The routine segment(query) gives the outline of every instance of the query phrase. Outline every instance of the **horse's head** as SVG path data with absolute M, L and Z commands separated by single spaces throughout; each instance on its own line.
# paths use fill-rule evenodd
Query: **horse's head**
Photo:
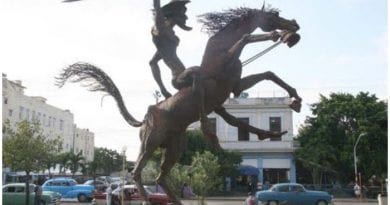
M 266 9 L 263 4 L 263 6 L 261 10 L 257 10 L 256 15 L 256 19 L 258 19 L 258 27 L 260 27 L 263 31 L 268 32 L 278 30 L 285 30 L 295 32 L 300 28 L 296 21 L 294 20 L 290 20 L 283 18 L 279 16 L 279 11 L 276 9 Z

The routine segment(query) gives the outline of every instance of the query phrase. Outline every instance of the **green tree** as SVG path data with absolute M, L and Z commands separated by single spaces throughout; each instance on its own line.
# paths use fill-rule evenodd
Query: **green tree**
M 190 130 L 186 132 L 187 143 L 187 147 L 181 157 L 179 163 L 183 165 L 191 165 L 193 158 L 196 154 L 196 152 L 202 153 L 206 151 L 209 151 L 218 158 L 218 162 L 221 168 L 219 175 L 222 177 L 231 176 L 235 176 L 237 173 L 239 164 L 241 163 L 242 159 L 240 154 L 236 152 L 228 151 L 224 150 L 218 151 L 210 147 L 204 137 L 200 130 Z
M 15 131 L 8 121 L 3 127 L 5 128 L 3 142 L 3 159 L 5 164 L 15 170 L 20 171 L 25 171 L 27 179 L 26 182 L 26 195 L 25 204 L 29 204 L 29 186 L 30 172 L 39 171 L 45 168 L 47 159 L 49 157 L 60 150 L 61 142 L 59 139 L 49 139 L 43 134 L 38 122 L 31 122 L 24 120 L 16 124 L 16 129 Z
M 309 169 L 312 174 L 313 183 L 319 184 L 324 173 L 334 181 L 347 182 L 353 181 L 354 177 L 354 170 L 353 149 L 357 139 L 361 133 L 367 133 L 361 139 L 357 147 L 357 152 L 359 160 L 358 166 L 363 178 L 367 179 L 372 175 L 385 176 L 387 172 L 387 102 L 379 101 L 377 96 L 362 92 L 355 96 L 350 94 L 338 93 L 332 93 L 329 97 L 321 96 L 319 102 L 311 105 L 311 108 L 313 116 L 306 119 L 304 126 L 300 128 L 298 135 L 298 140 L 301 147 L 296 153 L 298 160 L 301 160 L 303 166 Z
M 59 165 L 59 173 L 66 173 L 66 170 L 69 168 L 70 152 L 65 152 L 67 153 L 62 153 L 58 155 L 56 160 Z
M 218 151 L 211 148 L 208 144 L 200 130 L 187 130 L 185 136 L 187 140 L 186 148 L 181 157 L 179 161 L 171 171 L 170 179 L 171 187 L 180 193 L 181 187 L 184 182 L 189 183 L 192 175 L 192 170 L 191 165 L 193 161 L 194 156 L 196 156 L 196 153 L 203 153 L 207 150 L 217 157 L 220 168 L 219 170 L 218 177 L 222 180 L 217 180 L 222 184 L 218 184 L 218 188 L 224 185 L 222 179 L 229 176 L 234 177 L 238 175 L 238 167 L 242 160 L 241 155 L 235 152 L 225 151 L 224 150 Z M 156 178 L 159 170 L 160 169 L 158 165 L 160 164 L 162 149 L 157 149 L 150 160 L 155 162 L 149 163 L 145 169 L 146 170 L 143 174 L 143 180 L 147 180 L 149 183 Z M 171 173 L 182 173 L 180 174 L 173 174 Z
M 76 154 L 72 153 L 73 152 L 69 153 L 69 158 L 68 162 L 70 170 L 73 176 L 77 171 L 78 171 L 85 166 L 85 159 L 82 155 L 82 153 L 81 151 Z
M 94 161 L 98 162 L 97 163 L 97 170 L 99 170 L 99 174 L 100 173 L 104 175 L 109 175 L 113 172 L 120 171 L 122 170 L 123 156 L 115 150 L 111 150 L 106 148 L 95 148 L 94 157 Z
M 194 189 L 194 192 L 198 194 L 200 204 L 202 205 L 205 204 L 204 200 L 206 195 L 221 188 L 220 183 L 221 185 L 221 177 L 217 176 L 220 170 L 220 166 L 218 162 L 218 158 L 209 151 L 205 151 L 205 152 L 201 154 L 198 151 L 193 158 L 192 165 L 191 163 L 192 179 L 191 184 Z

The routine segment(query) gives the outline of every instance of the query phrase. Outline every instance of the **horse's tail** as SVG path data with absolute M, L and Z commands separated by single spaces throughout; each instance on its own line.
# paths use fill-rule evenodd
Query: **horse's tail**
M 121 114 L 129 125 L 136 127 L 140 127 L 142 124 L 142 122 L 137 121 L 128 111 L 124 103 L 121 95 L 118 89 L 112 80 L 107 74 L 97 67 L 88 63 L 79 62 L 66 67 L 63 71 L 56 79 L 57 80 L 56 85 L 61 88 L 67 81 L 74 83 L 83 82 L 82 86 L 88 87 L 88 90 L 93 92 L 97 91 L 101 91 L 110 95 L 114 98 L 117 103 L 119 109 Z

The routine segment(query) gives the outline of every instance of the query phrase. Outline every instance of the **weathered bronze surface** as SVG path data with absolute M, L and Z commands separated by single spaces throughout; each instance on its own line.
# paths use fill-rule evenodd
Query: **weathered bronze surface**
M 64 85 L 66 81 L 75 82 L 87 82 L 90 91 L 102 91 L 112 96 L 116 101 L 121 114 L 131 126 L 140 127 L 140 133 L 141 145 L 139 155 L 132 173 L 136 184 L 147 205 L 147 200 L 141 179 L 141 173 L 147 162 L 151 158 L 154 151 L 159 147 L 164 149 L 161 166 L 161 172 L 156 181 L 166 192 L 174 204 L 182 204 L 166 182 L 167 176 L 185 148 L 184 132 L 191 123 L 199 120 L 201 113 L 208 114 L 214 111 L 232 126 L 239 127 L 257 135 L 260 140 L 272 137 L 279 137 L 287 132 L 286 131 L 278 133 L 262 130 L 247 124 L 230 115 L 222 106 L 232 92 L 236 97 L 243 91 L 264 80 L 271 80 L 286 90 L 292 99 L 291 108 L 299 113 L 301 105 L 301 99 L 294 88 L 290 86 L 270 71 L 241 78 L 242 66 L 239 56 L 245 45 L 256 42 L 267 41 L 281 41 L 292 47 L 299 41 L 299 35 L 295 33 L 299 28 L 295 20 L 288 20 L 281 17 L 276 9 L 266 9 L 264 7 L 260 9 L 244 8 L 233 9 L 222 12 L 208 13 L 200 16 L 200 22 L 204 23 L 204 28 L 212 35 L 208 41 L 201 64 L 192 71 L 196 75 L 191 75 L 184 80 L 184 86 L 175 86 L 178 90 L 172 97 L 155 76 L 166 99 L 158 104 L 149 106 L 148 110 L 142 122 L 138 121 L 129 113 L 117 88 L 108 75 L 92 64 L 79 62 L 69 66 L 60 75 L 57 79 L 60 87 Z M 173 3 L 182 2 L 177 8 L 184 8 L 179 14 L 182 19 L 176 18 L 170 26 L 156 30 L 167 29 L 164 37 L 154 40 L 157 51 L 150 64 L 153 70 L 159 70 L 157 63 L 161 58 L 172 71 L 179 70 L 177 73 L 173 72 L 173 80 L 174 86 L 178 76 L 187 71 L 176 54 L 176 49 L 179 40 L 172 30 L 173 25 L 177 25 L 186 30 L 191 30 L 185 24 L 185 4 L 189 2 L 177 0 L 161 8 L 169 11 Z M 208 130 L 206 122 L 202 127 L 203 132 L 211 145 L 216 149 L 221 149 L 216 135 Z M 156 37 L 154 33 L 159 25 L 158 21 L 170 21 L 161 13 L 159 0 L 154 0 L 156 24 L 152 32 L 154 38 Z M 260 34 L 251 34 L 258 28 L 268 33 Z M 169 43 L 164 39 L 174 39 Z

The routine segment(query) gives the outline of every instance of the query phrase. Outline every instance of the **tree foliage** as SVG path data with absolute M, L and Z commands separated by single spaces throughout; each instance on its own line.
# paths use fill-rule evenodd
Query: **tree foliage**
M 69 152 L 69 158 L 68 165 L 69 163 L 69 168 L 73 176 L 77 171 L 79 171 L 85 167 L 85 157 L 83 157 L 81 150 L 79 153 L 75 154 L 71 152 L 70 154 Z
M 242 160 L 240 154 L 235 152 L 223 150 L 219 151 L 211 148 L 205 139 L 201 131 L 199 130 L 191 130 L 186 132 L 186 137 L 188 141 L 187 143 L 187 147 L 184 152 L 179 162 L 180 164 L 185 165 L 191 165 L 193 158 L 197 152 L 202 153 L 206 151 L 209 151 L 218 158 L 218 162 L 221 168 L 219 174 L 221 177 L 230 176 L 235 176 L 237 173 L 238 167 Z
M 195 193 L 197 193 L 200 199 L 200 204 L 204 204 L 204 198 L 210 193 L 222 188 L 221 184 L 222 178 L 218 176 L 220 168 L 217 157 L 210 152 L 206 151 L 201 154 L 197 152 L 194 157 L 191 165 L 192 177 L 192 184 L 191 184 L 194 189 Z
M 30 122 L 25 120 L 17 123 L 15 129 L 11 126 L 9 122 L 5 122 L 4 128 L 5 130 L 3 140 L 3 160 L 6 165 L 17 171 L 25 171 L 28 179 L 30 178 L 30 173 L 35 171 L 37 172 L 46 168 L 47 164 L 45 163 L 50 160 L 48 159 L 61 150 L 61 142 L 59 138 L 55 139 L 50 139 L 43 134 L 38 122 Z M 29 188 L 29 179 L 26 183 L 26 204 L 29 204 Z
M 111 150 L 106 148 L 95 148 L 94 156 L 94 160 L 92 161 L 96 164 L 94 164 L 95 173 L 98 173 L 104 175 L 109 175 L 113 172 L 121 171 L 122 170 L 123 156 L 115 150 Z
M 321 95 L 319 102 L 311 105 L 311 109 L 313 116 L 306 119 L 304 126 L 300 128 L 298 135 L 298 140 L 300 144 L 300 149 L 296 152 L 298 160 L 302 161 L 303 166 L 307 168 L 311 171 L 314 184 L 319 184 L 324 173 L 333 180 L 346 183 L 354 180 L 354 167 L 353 150 L 357 139 L 360 134 L 367 133 L 361 138 L 356 150 L 358 158 L 358 171 L 362 173 L 363 179 L 368 179 L 371 175 L 384 176 L 387 172 L 387 103 L 378 100 L 376 96 L 361 92 L 355 96 L 350 94 L 338 93 L 331 94 L 328 98 Z

